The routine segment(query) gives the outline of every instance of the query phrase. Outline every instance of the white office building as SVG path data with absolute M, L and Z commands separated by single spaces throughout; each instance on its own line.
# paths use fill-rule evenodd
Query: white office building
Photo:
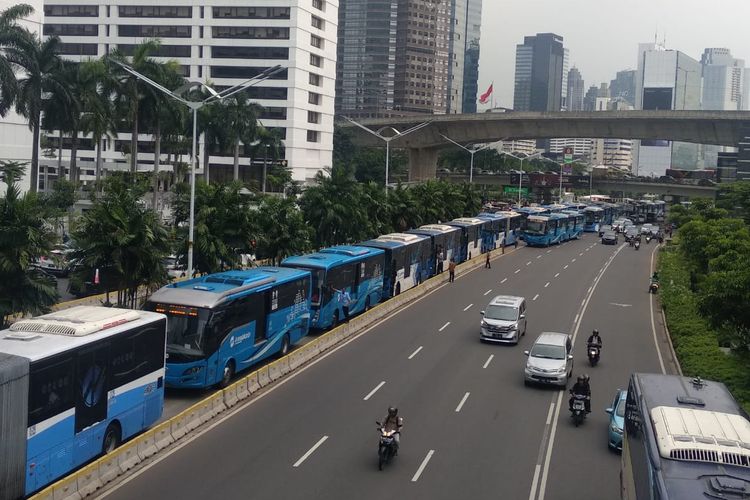
M 578 158 L 589 156 L 591 151 L 592 139 L 586 138 L 555 138 L 549 140 L 549 152 L 554 154 L 561 155 L 563 154 L 565 149 L 569 148 L 573 149 L 574 156 Z
M 12 110 L 4 117 L 0 118 L 0 160 L 7 161 L 16 161 L 28 164 L 24 178 L 18 184 L 22 193 L 30 189 L 30 165 L 33 147 L 33 135 L 28 126 L 27 120 Z M 25 0 L 24 2 L 34 7 L 34 13 L 20 24 L 34 32 L 41 34 L 43 19 L 43 6 L 41 0 Z M 0 10 L 4 10 L 20 2 L 13 0 L 0 0 Z M 0 181 L 0 194 L 4 193 L 6 188 L 5 184 Z
M 230 0 L 164 0 L 155 5 L 138 0 L 46 0 L 44 34 L 61 36 L 65 57 L 78 61 L 102 56 L 117 47 L 127 55 L 132 53 L 134 46 L 148 39 L 159 39 L 162 45 L 154 58 L 158 60 L 177 60 L 189 81 L 209 82 L 213 87 L 224 88 L 242 83 L 270 67 L 281 65 L 285 70 L 249 88 L 248 95 L 266 109 L 260 120 L 265 127 L 277 129 L 283 138 L 286 160 L 295 181 L 310 182 L 317 173 L 332 164 L 332 149 L 338 9 L 338 0 L 268 0 L 251 4 Z M 122 130 L 114 140 L 107 140 L 103 157 L 105 170 L 127 170 L 129 162 L 122 150 L 129 148 L 130 134 Z M 82 182 L 93 180 L 94 159 L 93 144 L 83 142 L 78 161 Z M 151 171 L 153 167 L 152 137 L 139 134 L 138 171 Z M 231 176 L 233 158 L 210 156 L 210 178 Z M 258 159 L 240 158 L 240 171 L 258 170 Z M 203 155 L 199 153 L 199 174 L 203 172 Z M 56 160 L 49 160 L 48 165 L 56 165 Z M 189 162 L 189 153 L 182 161 Z

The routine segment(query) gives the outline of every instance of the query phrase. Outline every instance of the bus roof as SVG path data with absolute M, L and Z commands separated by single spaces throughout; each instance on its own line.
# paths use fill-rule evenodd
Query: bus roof
M 473 218 L 466 217 L 462 218 L 457 218 L 447 223 L 449 225 L 460 227 L 469 227 L 473 226 L 480 225 L 486 222 L 486 221 L 479 218 Z
M 604 211 L 604 209 L 600 207 L 596 206 L 588 206 L 583 209 L 584 211 L 593 212 L 600 212 Z
M 71 308 L 16 322 L 9 329 L 0 331 L 0 352 L 28 358 L 31 362 L 61 353 L 72 348 L 98 341 L 116 334 L 124 330 L 145 325 L 165 317 L 154 312 L 97 306 L 77 306 Z
M 246 270 L 232 270 L 203 276 L 184 281 L 173 283 L 165 286 L 151 295 L 148 301 L 187 306 L 211 308 L 217 305 L 229 297 L 240 292 L 265 290 L 272 285 L 295 280 L 310 275 L 309 271 L 293 268 L 262 266 Z
M 299 256 L 293 256 L 283 260 L 281 265 L 287 267 L 298 267 L 320 269 L 327 269 L 339 265 L 352 262 L 356 262 L 369 257 L 384 254 L 383 250 L 369 247 L 343 245 L 322 249 L 318 252 Z
M 385 235 L 380 236 L 375 240 L 380 241 L 391 241 L 403 244 L 404 245 L 412 244 L 417 242 L 422 241 L 429 237 L 425 235 L 405 233 L 390 233 Z
M 418 234 L 422 235 L 426 234 L 432 236 L 440 234 L 445 234 L 453 232 L 459 231 L 458 227 L 441 224 L 432 224 L 428 225 L 423 225 L 416 229 L 408 230 L 407 233 L 412 234 Z

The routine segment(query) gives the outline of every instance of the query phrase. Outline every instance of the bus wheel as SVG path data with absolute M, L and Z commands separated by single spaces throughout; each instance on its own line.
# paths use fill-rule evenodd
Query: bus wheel
M 281 347 L 279 353 L 279 357 L 281 357 L 285 356 L 289 353 L 290 343 L 288 334 L 282 338 L 282 342 Z
M 107 428 L 105 432 L 102 447 L 102 454 L 106 455 L 113 452 L 119 445 L 121 437 L 120 432 L 120 426 L 116 422 L 112 422 Z
M 227 362 L 224 368 L 222 378 L 219 385 L 222 389 L 223 388 L 227 387 L 231 381 L 235 371 L 234 363 L 235 362 L 231 360 Z

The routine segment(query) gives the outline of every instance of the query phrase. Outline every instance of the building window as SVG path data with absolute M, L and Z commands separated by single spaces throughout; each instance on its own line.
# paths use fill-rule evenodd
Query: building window
M 64 55 L 77 55 L 96 56 L 98 52 L 98 45 L 93 43 L 92 44 L 82 43 L 60 43 L 58 46 L 58 50 L 59 54 Z
M 311 15 L 311 23 L 313 27 L 322 30 L 326 29 L 325 28 L 325 24 L 324 20 L 314 15 Z
M 257 59 L 276 60 L 288 60 L 289 56 L 289 48 L 285 47 L 231 46 L 215 46 L 211 48 L 211 53 L 213 58 Z
M 43 27 L 43 34 L 46 36 L 58 35 L 59 36 L 98 36 L 99 32 L 99 25 L 69 24 L 47 24 L 45 23 Z
M 213 18 L 248 19 L 290 19 L 290 7 L 213 7 Z
M 44 5 L 44 15 L 48 17 L 98 17 L 99 13 L 98 6 L 94 5 Z
M 163 6 L 155 5 L 147 6 L 118 6 L 119 17 L 124 18 L 188 18 L 192 17 L 192 7 L 188 6 Z
M 322 38 L 315 35 L 311 34 L 311 37 L 310 42 L 312 46 L 321 49 L 323 48 L 324 43 Z
M 319 142 L 319 132 L 314 130 L 308 130 L 307 133 L 307 142 Z
M 287 116 L 287 109 L 283 107 L 264 107 L 259 116 L 258 117 L 259 119 L 272 120 L 286 120 Z
M 187 38 L 191 37 L 191 26 L 148 25 L 118 25 L 118 35 L 124 37 L 173 38 Z
M 322 58 L 319 56 L 314 54 L 310 54 L 310 63 L 311 65 L 316 67 L 321 68 L 323 64 Z
M 308 99 L 308 103 L 316 105 L 320 105 L 321 101 L 321 94 L 320 94 L 313 92 L 309 92 Z
M 253 78 L 270 68 L 265 67 L 243 66 L 211 66 L 211 77 L 216 78 Z M 288 68 L 286 68 L 268 77 L 268 80 L 287 80 Z
M 225 27 L 220 26 L 212 28 L 213 38 L 229 38 L 252 39 L 289 39 L 289 28 L 277 27 L 251 27 L 247 26 Z
M 314 73 L 310 73 L 309 76 L 309 82 L 311 85 L 318 86 L 322 86 L 322 76 Z
M 324 1 L 322 0 L 312 0 L 312 6 L 317 9 L 323 11 L 324 9 Z
M 318 112 L 312 111 L 308 111 L 308 123 L 320 124 L 320 118 L 321 114 Z

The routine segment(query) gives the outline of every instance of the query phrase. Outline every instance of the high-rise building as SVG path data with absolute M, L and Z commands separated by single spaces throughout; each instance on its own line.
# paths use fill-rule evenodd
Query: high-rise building
M 554 138 L 549 140 L 549 144 L 548 151 L 553 154 L 562 155 L 566 148 L 571 148 L 575 157 L 579 158 L 584 157 L 588 157 L 590 154 L 592 143 L 592 139 L 584 138 Z
M 582 76 L 579 70 L 574 66 L 569 70 L 567 81 L 567 109 L 570 111 L 583 111 L 583 106 L 584 91 L 585 85 Z
M 514 111 L 559 111 L 562 107 L 562 96 L 565 54 L 562 36 L 550 33 L 542 33 L 534 36 L 528 36 L 524 38 L 524 43 L 516 46 L 516 54 L 514 100 Z
M 564 111 L 568 110 L 567 96 L 568 94 L 568 78 L 570 66 L 569 65 L 569 49 L 564 48 L 563 61 L 563 70 L 561 84 L 561 100 L 560 111 Z
M 633 141 L 628 139 L 606 138 L 597 138 L 592 141 L 591 154 L 591 161 L 593 165 L 610 167 L 629 171 L 632 167 L 632 153 Z M 632 109 L 632 105 L 620 96 L 612 98 L 603 95 L 595 99 L 595 111 L 620 110 L 625 110 Z M 603 88 L 607 84 L 602 84 L 598 91 L 601 95 L 609 92 Z
M 610 85 L 610 96 L 613 98 L 619 98 L 624 100 L 635 106 L 635 92 L 636 70 L 623 70 L 617 72 L 615 79 L 611 80 Z
M 731 110 L 735 111 L 742 110 L 745 72 L 745 64 L 743 60 L 733 58 L 729 49 L 723 48 L 706 48 L 701 59 L 703 81 L 702 102 L 702 109 L 709 110 Z M 735 152 L 736 148 L 723 146 L 709 145 L 703 145 L 703 160 L 706 167 L 717 167 L 718 152 Z
M 636 82 L 636 88 L 641 89 L 637 101 L 643 110 L 695 110 L 701 108 L 701 64 L 696 60 L 679 51 L 653 47 L 642 51 L 639 63 L 638 76 L 640 80 Z M 699 148 L 696 144 L 673 142 L 662 140 L 641 140 L 634 161 L 638 176 L 663 176 L 668 168 L 691 169 L 701 168 L 699 161 Z
M 309 182 L 332 161 L 332 150 L 338 10 L 338 0 L 276 0 L 269 6 L 250 6 L 234 2 L 214 0 L 198 5 L 187 5 L 180 0 L 164 0 L 156 5 L 134 5 L 131 0 L 79 0 L 73 6 L 62 0 L 46 0 L 44 35 L 60 35 L 64 57 L 77 61 L 104 55 L 116 47 L 127 56 L 144 40 L 158 38 L 162 44 L 154 55 L 157 60 L 176 60 L 189 81 L 210 81 L 214 87 L 228 87 L 242 83 L 275 65 L 284 66 L 283 71 L 247 89 L 247 95 L 265 108 L 259 119 L 264 126 L 278 130 L 283 139 L 285 158 L 295 181 Z M 130 143 L 130 133 L 118 133 L 116 138 L 107 142 L 103 155 L 105 169 L 126 169 L 123 151 Z M 213 155 L 209 159 L 212 178 L 231 178 L 233 158 Z M 139 170 L 151 170 L 153 159 L 151 137 L 145 134 L 139 138 L 138 158 Z M 252 169 L 251 158 L 243 157 L 240 163 L 242 175 Z M 92 171 L 82 165 L 82 181 L 91 180 Z M 91 152 L 82 151 L 81 155 L 94 156 Z
M 31 186 L 30 182 L 31 170 L 30 165 L 33 148 L 33 135 L 28 126 L 28 121 L 11 109 L 0 121 L 0 161 L 16 161 L 27 164 L 24 177 L 17 184 L 22 193 L 28 191 Z M 28 1 L 24 0 L 24 3 L 31 5 L 35 10 L 28 18 L 18 23 L 35 33 L 41 34 L 44 13 L 42 0 L 34 0 Z M 0 0 L 0 12 L 19 3 L 13 0 Z M 5 193 L 6 185 L 0 181 L 0 194 Z
M 599 87 L 593 85 L 588 88 L 583 99 L 583 111 L 595 111 L 596 107 L 596 101 L 599 95 Z
M 477 102 L 479 71 L 480 39 L 481 22 L 482 0 L 466 0 L 466 26 L 463 38 L 465 40 L 464 51 L 463 98 L 462 113 L 475 113 L 477 110 Z

